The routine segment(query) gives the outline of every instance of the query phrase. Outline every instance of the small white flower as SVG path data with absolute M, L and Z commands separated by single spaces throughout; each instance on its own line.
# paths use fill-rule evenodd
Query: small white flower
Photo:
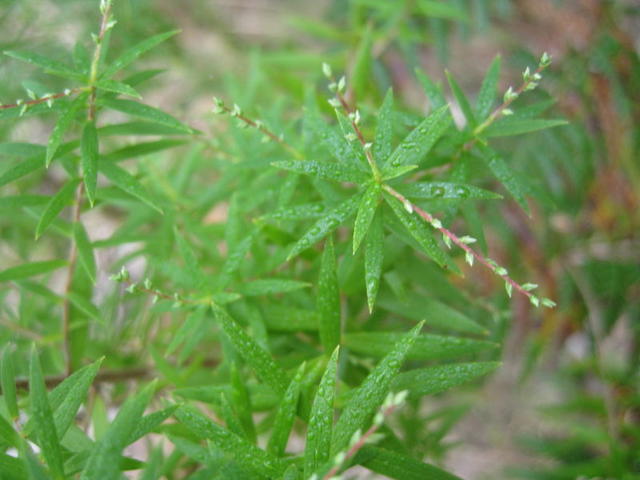
M 322 70 L 325 77 L 330 78 L 332 75 L 332 70 L 329 64 L 325 62 L 322 65 Z

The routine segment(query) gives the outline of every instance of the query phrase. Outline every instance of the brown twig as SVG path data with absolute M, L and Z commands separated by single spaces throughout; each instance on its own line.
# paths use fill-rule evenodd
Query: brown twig
M 238 119 L 247 125 L 259 131 L 268 137 L 273 141 L 279 144 L 291 153 L 296 157 L 301 159 L 304 158 L 303 154 L 290 144 L 284 140 L 284 139 L 281 135 L 277 135 L 262 124 L 262 122 L 254 120 L 243 114 L 237 106 L 230 108 L 217 99 L 213 99 L 216 104 L 216 113 L 226 113 Z
M 82 91 L 86 91 L 87 87 L 76 87 L 78 88 L 68 89 L 63 92 L 54 94 L 47 95 L 40 98 L 22 102 L 20 101 L 10 104 L 0 105 L 0 110 L 22 107 L 23 108 L 32 106 L 43 103 L 51 102 L 54 100 L 65 97 L 82 92 Z

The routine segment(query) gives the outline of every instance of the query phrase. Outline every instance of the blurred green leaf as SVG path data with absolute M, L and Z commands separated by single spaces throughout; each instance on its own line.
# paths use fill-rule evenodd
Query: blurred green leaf
M 9 268 L 0 272 L 0 282 L 12 281 L 19 280 L 46 273 L 59 269 L 68 264 L 65 260 L 51 260 L 49 261 L 44 261 L 27 263 L 14 267 Z
M 101 161 L 99 164 L 100 171 L 115 185 L 119 188 L 139 199 L 160 213 L 163 213 L 162 208 L 158 205 L 153 197 L 149 193 L 145 187 L 132 175 L 117 165 L 111 162 Z
M 492 62 L 483 80 L 476 103 L 476 113 L 478 119 L 483 120 L 489 115 L 497 94 L 497 88 L 500 75 L 501 63 L 501 59 L 500 55 L 497 55 Z
M 121 475 L 119 465 L 122 450 L 127 446 L 133 433 L 153 395 L 156 388 L 156 382 L 152 382 L 134 396 L 128 398 L 120 408 L 116 417 L 110 425 L 102 438 L 94 445 L 84 468 L 80 476 L 80 480 L 118 480 Z
M 355 390 L 344 406 L 335 427 L 331 449 L 332 456 L 343 450 L 348 444 L 353 434 L 359 429 L 364 429 L 367 422 L 381 406 L 391 387 L 391 383 L 398 373 L 405 359 L 424 323 L 422 322 L 417 325 L 392 347 L 388 354 L 384 357 Z
M 393 388 L 399 390 L 409 390 L 411 394 L 417 396 L 430 395 L 439 393 L 487 374 L 499 367 L 501 362 L 478 362 L 476 363 L 461 363 L 437 366 L 407 371 L 398 375 L 393 382 Z
M 337 378 L 337 364 L 339 353 L 339 347 L 336 347 L 328 361 L 325 371 L 321 379 L 313 401 L 309 418 L 304 455 L 304 475 L 306 479 L 315 472 L 317 468 L 325 463 L 329 458 L 331 450 L 335 389 Z
M 305 372 L 306 364 L 303 362 L 298 368 L 294 376 L 286 390 L 278 407 L 275 417 L 271 435 L 267 447 L 268 452 L 278 457 L 283 457 L 294 422 L 296 415 L 302 379 Z
M 336 266 L 336 260 L 332 236 L 329 236 L 325 243 L 322 257 L 318 282 L 317 302 L 317 307 L 319 315 L 319 328 L 320 338 L 325 352 L 333 351 L 340 341 L 341 329 L 341 315 L 340 298 Z
M 337 227 L 344 221 L 352 215 L 357 205 L 359 195 L 354 195 L 333 209 L 325 213 L 295 244 L 288 255 L 287 260 L 291 259 L 323 238 Z
M 62 450 L 59 442 L 59 438 L 48 398 L 43 376 L 37 351 L 34 344 L 31 349 L 29 383 L 29 395 L 31 411 L 31 417 L 33 418 L 35 431 L 40 448 L 53 478 L 62 480 L 65 478 L 63 464 Z
M 145 120 L 172 128 L 187 133 L 193 133 L 192 129 L 172 116 L 157 108 L 130 100 L 122 99 L 117 99 L 103 98 L 101 101 L 105 107 Z
M 71 179 L 53 196 L 43 211 L 36 227 L 35 237 L 38 239 L 57 217 L 62 211 L 62 210 L 73 202 L 77 187 L 80 182 L 80 179 Z
M 369 228 L 377 209 L 381 196 L 380 186 L 377 184 L 373 184 L 366 189 L 361 199 L 358 209 L 354 226 L 353 237 L 353 253 L 355 254 L 366 234 Z
M 222 329 L 229 339 L 237 351 L 247 363 L 256 373 L 259 377 L 279 394 L 283 394 L 286 390 L 288 384 L 285 373 L 277 364 L 269 352 L 266 351 L 249 336 L 244 331 L 230 315 L 223 308 L 213 305 L 212 310 Z
M 451 117 L 448 110 L 448 106 L 446 105 L 438 108 L 421 122 L 398 146 L 383 164 L 384 166 L 382 172 L 384 176 L 390 168 L 395 168 L 404 165 L 415 165 L 419 164 L 421 160 L 430 150 L 451 124 Z
M 94 121 L 88 121 L 85 125 L 82 132 L 81 145 L 82 171 L 86 194 L 92 206 L 95 199 L 95 194 L 97 183 L 98 168 L 99 150 L 98 137 Z
M 109 78 L 119 71 L 137 60 L 139 56 L 153 48 L 164 41 L 180 32 L 180 30 L 173 30 L 152 36 L 133 46 L 124 51 L 123 53 L 109 64 L 100 75 L 101 78 Z

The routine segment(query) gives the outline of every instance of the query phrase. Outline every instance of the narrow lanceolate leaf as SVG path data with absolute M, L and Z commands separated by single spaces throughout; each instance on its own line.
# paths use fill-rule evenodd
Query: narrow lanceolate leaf
M 90 386 L 98 372 L 103 359 L 99 360 L 75 372 L 58 385 L 49 395 L 49 399 L 57 432 L 61 439 L 73 423 L 79 409 L 86 397 Z
M 294 221 L 292 220 L 314 219 L 321 218 L 326 213 L 325 206 L 319 203 L 309 203 L 282 208 L 258 218 L 261 220 L 287 220 Z
M 411 395 L 418 396 L 429 395 L 439 393 L 453 387 L 487 374 L 498 368 L 502 364 L 499 362 L 478 362 L 474 363 L 463 363 L 442 365 L 413 370 L 399 374 L 393 382 L 393 388 L 399 390 L 409 390 Z
M 296 416 L 297 408 L 302 382 L 303 376 L 305 372 L 306 363 L 303 362 L 297 370 L 295 375 L 284 394 L 278 406 L 272 429 L 272 433 L 267 446 L 267 451 L 278 457 L 282 457 L 285 452 L 291 430 Z
M 84 104 L 86 98 L 86 94 L 81 94 L 72 101 L 65 105 L 64 109 L 60 113 L 60 114 L 48 141 L 45 159 L 45 166 L 48 167 L 53 159 L 55 154 L 63 140 L 64 135 L 71 125 L 77 113 Z
M 386 197 L 387 202 L 391 207 L 395 214 L 407 230 L 420 246 L 424 252 L 430 257 L 441 267 L 448 266 L 452 267 L 452 263 L 442 249 L 438 246 L 431 233 L 430 229 L 423 220 L 414 213 L 407 212 L 404 207 L 396 198 Z
M 483 153 L 483 158 L 489 168 L 494 175 L 503 185 L 525 212 L 529 215 L 530 211 L 526 200 L 524 196 L 525 188 L 518 178 L 514 174 L 512 170 L 507 164 L 503 158 L 488 149 L 482 149 Z
M 4 447 L 7 445 L 14 447 L 18 447 L 21 441 L 20 435 L 17 433 L 9 422 L 5 417 L 0 415 L 0 438 Z M 1 476 L 1 469 L 0 472 L 0 478 L 5 478 Z
M 368 187 L 361 199 L 358 209 L 354 225 L 353 240 L 353 253 L 355 254 L 366 234 L 370 226 L 376 212 L 380 199 L 380 187 L 377 183 Z
M 236 242 L 229 246 L 229 251 L 225 262 L 218 276 L 218 288 L 223 289 L 228 284 L 231 279 L 231 275 L 239 268 L 243 260 L 249 251 L 253 242 L 254 236 L 250 234 L 240 241 Z
M 64 474 L 62 454 L 58 436 L 47 394 L 43 376 L 37 352 L 34 345 L 31 351 L 29 385 L 29 392 L 31 411 L 38 443 L 46 462 L 49 467 L 52 477 L 61 480 L 65 478 Z
M 334 158 L 338 160 L 343 165 L 355 166 L 359 163 L 354 151 L 349 143 L 336 129 L 331 127 L 315 112 L 307 110 L 305 113 L 305 126 L 309 128 L 314 135 L 320 138 Z
M 4 143 L 0 143 L 0 155 L 22 158 L 27 158 L 44 154 L 46 151 L 46 147 L 38 144 L 19 142 L 8 142 Z
M 158 411 L 153 412 L 141 418 L 137 424 L 135 429 L 131 434 L 126 443 L 129 445 L 152 432 L 169 417 L 172 416 L 179 407 L 178 405 L 173 405 Z
M 366 292 L 369 311 L 372 312 L 378 292 L 384 257 L 384 250 L 383 245 L 384 237 L 382 217 L 382 212 L 380 211 L 375 214 L 366 237 L 365 244 L 365 256 L 364 263 Z
M 476 124 L 476 119 L 472 109 L 466 96 L 460 87 L 455 79 L 450 73 L 449 71 L 445 71 L 446 75 L 450 88 L 466 119 L 468 125 L 473 128 Z
M 184 133 L 192 133 L 192 129 L 181 122 L 172 116 L 157 108 L 130 100 L 122 99 L 111 99 L 105 98 L 102 103 L 107 107 L 147 121 L 163 125 L 182 131 Z
M 395 480 L 462 480 L 461 478 L 432 465 L 420 461 L 397 452 L 370 445 L 365 445 L 356 456 L 354 462 L 362 465 L 370 470 Z
M 125 83 L 120 82 L 112 80 L 104 79 L 99 81 L 95 84 L 96 88 L 107 91 L 120 94 L 129 96 L 140 99 L 142 98 L 140 94 L 132 87 Z
M 17 195 L 13 196 L 0 197 L 0 210 L 10 211 L 25 207 L 41 206 L 47 203 L 51 199 L 47 196 L 43 195 Z
M 404 361 L 424 323 L 422 322 L 417 325 L 392 347 L 390 351 L 377 365 L 354 392 L 345 405 L 335 427 L 332 444 L 332 455 L 343 450 L 348 444 L 354 433 L 359 429 L 364 429 L 371 416 L 379 409 L 391 388 L 391 383 L 398 373 Z
M 75 222 L 73 227 L 74 229 L 74 238 L 78 251 L 78 257 L 83 268 L 92 282 L 95 283 L 96 271 L 96 264 L 92 246 L 82 222 Z
M 2 359 L 2 363 L 0 369 L 0 384 L 6 408 L 12 419 L 18 418 L 19 412 L 18 413 L 16 390 L 12 345 L 8 344 L 3 348 Z
M 129 65 L 137 59 L 141 55 L 164 41 L 180 32 L 180 30 L 173 30 L 150 37 L 131 47 L 110 63 L 101 74 L 101 78 L 108 78 L 114 75 L 115 73 Z
M 118 412 L 116 417 L 102 437 L 94 446 L 80 477 L 81 480 L 115 480 L 121 478 L 121 472 L 119 467 L 122 450 L 126 447 L 150 400 L 155 390 L 156 382 L 153 382 L 136 395 L 127 399 Z
M 501 59 L 500 55 L 497 55 L 492 62 L 483 80 L 479 94 L 476 103 L 476 107 L 477 119 L 484 120 L 490 113 L 497 94 L 497 87 L 500 74 L 501 64 Z
M 389 180 L 397 178 L 406 174 L 418 168 L 418 165 L 400 165 L 396 167 L 389 167 L 385 168 L 385 172 L 382 178 L 384 180 Z
M 175 416 L 180 422 L 198 438 L 210 440 L 216 447 L 229 454 L 233 460 L 242 466 L 253 471 L 262 478 L 280 478 L 287 465 L 273 455 L 259 448 L 237 435 L 225 429 L 207 418 L 194 408 L 183 406 L 176 411 Z
M 0 282 L 12 281 L 19 280 L 46 273 L 61 268 L 68 263 L 64 260 L 51 260 L 49 261 L 33 262 L 9 268 L 0 272 Z
M 435 84 L 422 70 L 416 68 L 415 72 L 417 77 L 423 88 L 428 99 L 432 109 L 436 109 L 441 107 L 447 104 L 447 102 L 441 87 L 439 84 Z
M 444 134 L 451 122 L 451 117 L 448 110 L 448 105 L 444 105 L 433 112 L 418 125 L 397 147 L 384 164 L 386 167 L 393 168 L 403 165 L 418 165 L 423 157 L 427 154 L 437 141 Z M 386 168 L 381 173 L 386 174 Z
M 398 187 L 398 190 L 406 196 L 411 198 L 430 199 L 462 200 L 473 199 L 501 199 L 502 196 L 493 192 L 470 185 L 460 183 L 438 182 L 417 182 L 404 185 Z
M 230 395 L 233 405 L 246 436 L 252 443 L 256 443 L 256 434 L 254 422 L 252 414 L 252 405 L 246 381 L 241 372 L 236 362 L 231 365 L 231 390 Z
M 417 7 L 420 9 L 421 13 L 428 17 L 456 20 L 463 22 L 469 22 L 469 18 L 466 12 L 461 8 L 455 4 L 451 4 L 447 2 L 443 2 L 435 0 L 421 0 L 417 3 Z
M 379 165 L 384 164 L 392 151 L 393 129 L 393 92 L 390 88 L 386 94 L 382 105 L 377 116 L 377 124 L 373 149 L 373 157 L 375 162 Z
M 214 305 L 212 311 L 219 322 L 222 329 L 227 336 L 238 353 L 256 373 L 260 379 L 270 386 L 275 391 L 281 394 L 285 392 L 288 384 L 286 375 L 282 369 L 275 361 L 271 355 L 266 351 L 240 327 L 236 321 L 222 308 Z
M 94 121 L 88 121 L 84 126 L 81 139 L 81 147 L 82 169 L 83 178 L 88 199 L 92 206 L 95 199 L 95 193 L 97 184 L 98 166 L 99 148 L 98 137 Z
M 309 283 L 286 279 L 261 279 L 257 280 L 246 282 L 238 288 L 238 292 L 246 296 L 257 296 L 280 293 L 285 293 L 309 287 Z
M 71 69 L 68 66 L 49 57 L 31 52 L 15 51 L 5 51 L 4 53 L 9 56 L 18 60 L 20 60 L 42 68 L 47 73 L 69 79 L 84 81 L 84 75 Z
M 72 203 L 76 188 L 81 180 L 78 179 L 72 179 L 65 184 L 51 199 L 45 208 L 36 227 L 35 237 L 38 239 L 56 218 L 65 207 Z
M 414 294 L 402 302 L 395 299 L 383 298 L 379 301 L 380 306 L 399 315 L 403 315 L 416 321 L 425 320 L 428 326 L 441 329 L 456 331 L 464 333 L 486 335 L 489 333 L 487 329 L 461 312 L 435 299 L 422 295 Z
M 311 160 L 303 161 L 283 161 L 273 162 L 272 165 L 278 168 L 302 174 L 314 176 L 321 178 L 345 182 L 360 183 L 366 180 L 367 176 L 361 171 L 355 168 L 344 165 L 337 162 L 331 161 L 320 162 Z
M 510 117 L 506 117 L 494 123 L 483 132 L 483 137 L 496 137 L 517 135 L 568 124 L 567 120 L 559 119 L 537 119 Z
M 323 238 L 328 234 L 335 229 L 351 215 L 352 215 L 357 205 L 359 195 L 354 195 L 335 208 L 329 211 L 312 226 L 298 241 L 293 247 L 287 258 L 289 260 L 308 248 Z
M 320 321 L 319 328 L 320 338 L 325 351 L 328 352 L 333 351 L 340 341 L 341 325 L 341 316 L 340 301 L 335 254 L 332 236 L 329 236 L 325 243 L 321 263 L 318 285 L 317 307 Z
M 331 452 L 331 445 L 337 365 L 337 361 L 340 347 L 336 347 L 330 358 L 317 390 L 311 409 L 308 427 L 304 457 L 304 477 L 307 478 L 329 459 Z
M 429 334 L 422 334 L 416 338 L 414 345 L 407 355 L 407 360 L 431 361 L 436 360 L 452 360 L 490 350 L 495 350 L 499 345 L 493 342 L 455 336 L 448 336 Z M 344 344 L 352 351 L 367 356 L 382 357 L 388 353 L 389 346 L 398 342 L 403 335 L 398 332 L 358 332 L 345 335 Z
M 117 165 L 111 162 L 106 162 L 104 161 L 99 163 L 99 169 L 111 182 L 124 191 L 136 197 L 159 212 L 163 213 L 161 208 L 157 204 L 146 188 L 132 175 Z
M 21 161 L 11 168 L 5 171 L 0 177 L 0 187 L 1 187 L 33 172 L 45 167 L 44 155 L 38 155 L 25 160 Z

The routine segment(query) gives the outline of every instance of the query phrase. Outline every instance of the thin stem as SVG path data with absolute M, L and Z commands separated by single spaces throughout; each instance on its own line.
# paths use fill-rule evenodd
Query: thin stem
M 71 344 L 70 335 L 71 311 L 72 307 L 69 297 L 73 288 L 73 277 L 77 261 L 78 253 L 77 244 L 72 236 L 68 260 L 66 280 L 64 289 L 63 312 L 63 330 L 64 352 L 65 362 L 67 374 L 71 374 L 73 369 L 72 364 Z M 83 199 L 83 183 L 81 182 L 77 188 L 73 206 L 72 223 L 74 224 L 80 221 L 81 210 Z
M 76 87 L 78 88 L 68 89 L 59 93 L 47 95 L 40 98 L 22 102 L 21 100 L 16 103 L 10 104 L 0 105 L 0 110 L 22 107 L 21 108 L 29 107 L 43 103 L 51 102 L 57 99 L 73 95 L 87 90 L 87 87 Z
M 93 56 L 90 70 L 89 85 L 90 91 L 88 113 L 88 120 L 92 122 L 95 118 L 97 89 L 95 85 L 97 81 L 99 65 L 101 56 L 103 41 L 106 33 L 109 27 L 109 23 L 112 5 L 110 0 L 108 1 L 103 11 L 99 33 L 95 40 L 96 45 Z
M 291 153 L 297 158 L 301 159 L 305 157 L 300 151 L 284 140 L 282 136 L 276 134 L 265 126 L 260 122 L 254 120 L 241 113 L 239 113 L 233 109 L 223 104 L 218 104 L 217 107 L 222 111 L 219 113 L 227 113 L 241 121 L 247 125 L 259 131 L 280 145 Z
M 530 299 L 537 298 L 532 292 L 526 289 L 514 280 L 506 273 L 499 273 L 500 267 L 489 260 L 474 250 L 458 236 L 440 224 L 434 216 L 409 201 L 408 199 L 388 185 L 382 187 L 390 194 L 400 201 L 404 205 L 410 205 L 412 210 L 414 211 L 422 218 L 434 228 L 449 239 L 460 248 L 473 257 L 479 262 L 488 268 L 495 274 L 501 278 L 512 287 Z
M 537 68 L 530 76 L 531 77 L 525 79 L 518 89 L 508 98 L 504 99 L 503 103 L 496 108 L 487 118 L 486 120 L 475 128 L 473 132 L 474 136 L 478 136 L 496 120 L 521 94 L 527 90 L 532 83 L 536 82 L 535 77 L 541 73 L 545 69 L 547 65 L 540 64 Z
M 355 109 L 351 108 L 346 99 L 339 89 L 336 89 L 336 97 L 345 111 L 358 140 L 360 143 L 365 153 L 366 158 L 374 176 L 376 183 L 382 183 L 382 175 L 375 161 L 371 152 L 371 148 L 367 148 L 368 144 L 358 124 L 355 119 L 350 117 L 348 114 L 355 113 Z M 335 79 L 331 78 L 335 85 Z
M 66 280 L 64 290 L 62 328 L 63 332 L 64 352 L 66 371 L 67 375 L 73 371 L 70 332 L 71 316 L 72 306 L 69 298 L 73 288 L 73 278 L 77 262 L 78 252 L 77 244 L 74 237 L 72 236 L 69 253 Z M 99 62 L 101 54 L 104 37 L 109 27 L 109 19 L 111 12 L 111 2 L 108 1 L 102 13 L 101 25 L 99 33 L 96 39 L 96 44 L 91 65 L 90 75 L 88 88 L 90 92 L 87 110 L 87 120 L 91 122 L 95 121 L 96 105 L 96 89 L 95 84 L 97 80 Z M 82 206 L 84 198 L 84 183 L 80 182 L 77 188 L 73 204 L 72 223 L 74 224 L 79 223 L 82 210 Z
M 503 101 L 485 120 L 473 130 L 473 138 L 467 142 L 454 154 L 453 159 L 456 160 L 465 152 L 469 151 L 481 140 L 479 136 L 500 117 L 517 98 L 528 89 L 533 82 L 537 82 L 535 77 L 548 67 L 548 64 L 540 64 L 534 72 L 527 77 L 514 93 Z

